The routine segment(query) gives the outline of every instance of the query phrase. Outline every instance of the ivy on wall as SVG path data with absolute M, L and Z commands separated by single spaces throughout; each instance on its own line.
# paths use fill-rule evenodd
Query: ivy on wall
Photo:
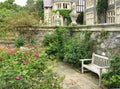
M 68 14 L 70 14 L 72 10 L 65 10 L 59 9 L 52 12 L 55 12 L 53 13 L 59 12 L 61 16 L 65 19 L 66 17 L 67 21 L 67 25 L 71 23 L 70 15 Z
M 83 24 L 84 16 L 84 12 L 81 12 L 78 16 L 77 20 L 76 20 L 78 24 Z
M 100 21 L 101 17 L 102 16 L 106 17 L 106 12 L 108 8 L 108 0 L 98 0 L 96 9 L 97 9 L 98 20 Z M 106 20 L 106 19 L 105 18 L 105 20 Z

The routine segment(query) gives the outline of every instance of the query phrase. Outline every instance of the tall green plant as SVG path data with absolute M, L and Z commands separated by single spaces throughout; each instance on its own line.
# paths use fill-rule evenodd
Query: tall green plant
M 106 17 L 106 12 L 108 8 L 108 0 L 98 0 L 96 10 L 97 8 L 97 12 L 99 23 L 101 19 L 101 15 L 102 16 Z M 104 17 L 104 19 L 105 19 L 105 18 Z
M 46 44 L 47 46 L 48 44 L 48 49 L 46 51 L 47 54 L 51 56 L 52 54 L 56 59 L 63 60 L 64 58 L 64 43 L 66 42 L 67 38 L 67 34 L 69 34 L 69 31 L 66 29 L 61 27 L 59 28 L 58 28 L 50 35 L 45 38 L 44 41 Z
M 90 36 L 91 36 L 91 32 L 89 31 L 82 31 L 80 35 L 76 37 L 71 39 L 71 40 L 68 41 L 68 43 L 66 43 L 65 47 L 66 51 L 65 52 L 65 57 L 64 59 L 67 63 L 68 62 L 76 67 L 79 67 L 79 59 L 87 58 L 91 58 L 91 56 L 94 50 L 94 44 L 93 46 L 94 42 Z

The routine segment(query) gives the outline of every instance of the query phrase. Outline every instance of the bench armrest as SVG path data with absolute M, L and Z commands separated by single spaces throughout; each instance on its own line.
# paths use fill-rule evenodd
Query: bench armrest
M 93 59 L 91 59 L 79 59 L 79 61 L 89 61 Z

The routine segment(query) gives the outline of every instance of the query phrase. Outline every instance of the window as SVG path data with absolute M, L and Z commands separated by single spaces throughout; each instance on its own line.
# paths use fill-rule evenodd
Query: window
M 107 13 L 107 23 L 114 23 L 115 21 L 115 11 L 113 10 L 109 11 Z
M 67 3 L 63 3 L 63 8 L 66 9 L 67 9 L 67 5 L 69 5 Z
M 60 9 L 61 7 L 61 3 L 57 4 L 57 9 Z

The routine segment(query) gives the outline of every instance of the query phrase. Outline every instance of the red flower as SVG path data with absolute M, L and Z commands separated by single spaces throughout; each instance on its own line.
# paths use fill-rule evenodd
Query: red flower
M 20 76 L 18 76 L 15 78 L 17 81 L 21 79 Z
M 37 53 L 34 55 L 38 58 L 39 57 L 39 53 Z
M 16 49 L 9 49 L 8 52 L 9 54 L 13 54 L 15 50 Z
M 2 61 L 2 58 L 0 56 L 0 61 Z
M 32 46 L 36 49 L 38 48 L 36 45 Z
M 114 67 L 112 67 L 111 70 L 114 71 Z
M 6 46 L 4 47 L 8 49 L 11 47 L 8 45 Z
M 23 50 L 23 53 L 26 54 L 28 52 L 25 50 Z
M 0 52 L 2 49 L 3 48 L 0 48 Z
M 27 48 L 31 48 L 31 47 L 28 43 Z
M 29 60 L 25 60 L 24 62 L 23 60 L 23 65 L 24 65 L 28 64 Z

